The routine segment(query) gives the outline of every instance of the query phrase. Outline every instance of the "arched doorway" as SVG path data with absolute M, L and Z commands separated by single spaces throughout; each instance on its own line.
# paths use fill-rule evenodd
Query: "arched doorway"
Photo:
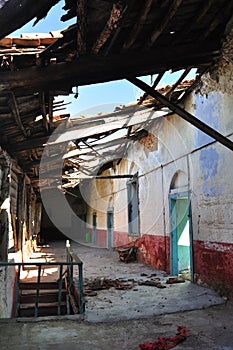
M 192 224 L 191 211 L 190 194 L 188 190 L 188 181 L 187 176 L 183 171 L 178 171 L 173 177 L 171 184 L 169 193 L 170 213 L 170 221 L 171 225 L 170 236 L 170 257 L 171 275 L 181 275 L 185 279 L 189 280 L 193 280 L 193 268 L 192 245 Z

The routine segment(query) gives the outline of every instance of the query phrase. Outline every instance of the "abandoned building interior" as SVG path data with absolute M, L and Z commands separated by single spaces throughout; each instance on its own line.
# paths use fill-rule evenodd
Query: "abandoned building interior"
M 161 270 L 178 280 L 210 288 L 226 299 L 233 301 L 233 187 L 232 183 L 233 165 L 232 157 L 233 145 L 233 62 L 233 1 L 213 0 L 204 2 L 200 0 L 118 0 L 65 0 L 63 22 L 74 18 L 74 24 L 56 32 L 23 34 L 19 38 L 11 34 L 31 20 L 41 21 L 60 0 L 21 1 L 17 0 L 0 1 L 0 225 L 0 318 L 47 315 L 40 308 L 40 302 L 55 303 L 53 299 L 44 301 L 39 289 L 46 288 L 41 273 L 44 267 L 57 267 L 59 279 L 55 287 L 51 281 L 48 289 L 56 289 L 55 315 L 63 315 L 63 288 L 67 289 L 66 312 L 70 314 L 82 314 L 86 311 L 83 290 L 83 260 L 72 251 L 72 242 L 91 247 L 117 251 L 124 264 L 132 259 L 156 270 Z M 95 114 L 70 116 L 66 111 L 65 98 L 71 94 L 76 95 L 77 87 L 124 79 L 142 91 L 140 98 L 126 105 L 120 105 L 110 112 L 99 111 Z M 31 255 L 50 242 L 57 240 L 66 242 L 67 261 L 30 262 Z M 20 294 L 23 288 L 34 289 L 33 312 L 20 310 Z M 171 84 L 161 87 L 159 83 L 167 71 L 178 72 L 178 79 Z M 37 273 L 29 286 L 23 278 L 26 269 L 36 269 Z M 152 76 L 151 86 L 143 81 L 143 76 Z M 73 273 L 74 268 L 78 271 L 75 284 Z

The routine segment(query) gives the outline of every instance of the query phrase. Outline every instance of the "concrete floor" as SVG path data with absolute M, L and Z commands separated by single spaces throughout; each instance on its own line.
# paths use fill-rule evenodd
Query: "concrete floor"
M 83 321 L 75 316 L 70 316 L 65 319 L 60 317 L 48 318 L 39 318 L 36 323 L 33 319 L 15 320 L 2 320 L 0 324 L 0 349 L 14 349 L 18 350 L 37 349 L 81 349 L 85 350 L 94 349 L 118 350 L 123 349 L 139 349 L 139 344 L 148 341 L 155 341 L 159 335 L 168 337 L 176 334 L 177 326 L 183 325 L 190 329 L 191 336 L 175 349 L 223 349 L 228 350 L 233 349 L 233 305 L 217 295 L 214 291 L 188 282 L 168 285 L 166 282 L 168 278 L 164 272 L 152 269 L 143 264 L 135 263 L 125 264 L 119 261 L 118 253 L 106 250 L 80 245 L 73 243 L 72 247 L 84 263 L 84 277 L 89 279 L 98 277 L 124 280 L 125 282 L 134 284 L 133 288 L 128 290 L 119 290 L 112 287 L 106 290 L 98 290 L 96 296 L 86 296 L 86 311 Z M 48 261 L 65 261 L 65 242 L 55 242 L 33 257 L 37 259 L 43 258 Z M 167 287 L 162 289 L 152 286 L 148 286 L 137 284 L 152 278 L 160 278 L 161 284 Z M 45 278 L 57 279 L 57 271 L 47 272 Z

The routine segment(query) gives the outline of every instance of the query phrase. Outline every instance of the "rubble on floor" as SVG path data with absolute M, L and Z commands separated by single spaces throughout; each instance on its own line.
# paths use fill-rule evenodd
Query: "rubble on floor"
M 136 280 L 135 278 L 123 279 L 124 278 L 110 279 L 105 277 L 87 278 L 84 281 L 84 295 L 89 296 L 96 296 L 97 292 L 95 291 L 101 290 L 108 289 L 112 288 L 120 290 L 127 290 L 131 289 L 137 285 L 154 286 L 152 287 L 162 288 L 166 288 L 166 286 L 165 285 L 161 283 L 161 281 L 159 277 L 153 277 L 157 274 L 146 275 L 148 274 L 141 274 L 142 277 L 147 276 L 151 279 L 144 279 L 146 280 L 140 279 L 140 278 Z
M 111 279 L 104 277 L 86 278 L 84 281 L 84 296 L 96 296 L 98 290 L 103 290 L 112 288 L 120 290 L 128 290 L 138 285 L 150 286 L 160 288 L 166 288 L 165 284 L 161 282 L 161 278 L 156 276 L 156 272 L 149 275 L 145 273 L 141 273 L 140 276 L 146 279 L 138 278 L 139 279 L 131 278 L 126 279 L 122 278 Z M 169 277 L 166 281 L 166 284 L 183 283 L 186 281 L 178 276 Z
M 134 284 L 134 280 L 131 280 L 129 284 L 125 279 L 110 279 L 103 277 L 97 277 L 93 279 L 89 278 L 84 279 L 84 295 L 92 296 L 97 295 L 92 293 L 94 291 L 108 289 L 113 288 L 122 290 L 129 289 L 133 288 Z

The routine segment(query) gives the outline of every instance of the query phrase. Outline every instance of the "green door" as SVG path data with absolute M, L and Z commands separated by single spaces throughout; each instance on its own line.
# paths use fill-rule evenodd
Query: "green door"
M 171 271 L 172 275 L 177 275 L 180 273 L 186 279 L 191 279 L 192 271 L 192 230 L 190 216 L 189 214 L 190 210 L 189 200 L 187 195 L 183 194 L 174 194 L 170 196 L 170 205 L 171 227 L 170 247 L 171 265 Z

